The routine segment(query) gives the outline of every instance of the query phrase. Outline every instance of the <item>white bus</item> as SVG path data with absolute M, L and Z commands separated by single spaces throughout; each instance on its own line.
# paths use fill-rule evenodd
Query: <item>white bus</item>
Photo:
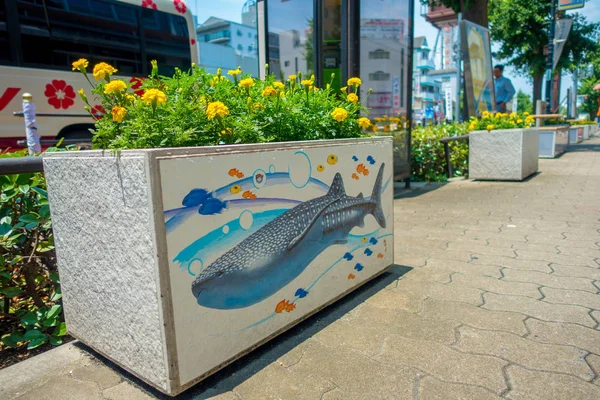
M 135 85 L 140 78 L 148 75 L 151 68 L 150 61 L 157 59 L 160 74 L 170 75 L 176 66 L 186 71 L 198 58 L 195 30 L 191 12 L 182 0 L 0 0 L 0 149 L 18 148 L 17 141 L 25 138 L 24 120 L 12 114 L 22 110 L 22 93 L 31 93 L 36 107 L 38 131 L 43 139 L 91 139 L 90 129 L 93 125 L 94 119 L 85 113 L 83 103 L 75 93 L 82 87 L 89 93 L 89 84 L 79 72 L 72 70 L 71 63 L 83 57 L 90 61 L 89 71 L 97 62 L 106 62 L 118 69 L 117 75 Z M 104 112 L 99 107 L 95 113 Z

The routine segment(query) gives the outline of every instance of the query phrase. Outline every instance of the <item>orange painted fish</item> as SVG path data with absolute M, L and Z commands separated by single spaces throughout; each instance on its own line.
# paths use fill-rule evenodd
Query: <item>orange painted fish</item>
M 241 172 L 238 172 L 236 175 L 237 178 L 240 179 L 244 178 L 245 175 Z
M 348 275 L 348 279 L 355 279 L 355 275 L 351 273 Z
M 280 313 L 287 309 L 291 304 L 290 305 L 289 301 L 284 299 L 277 304 L 275 310 L 276 313 Z
M 367 168 L 364 168 L 363 172 L 362 170 L 362 173 L 364 176 L 368 176 L 369 174 L 369 170 Z
M 377 258 L 383 258 L 383 254 L 382 253 L 378 253 Z
M 229 170 L 228 174 L 232 177 L 237 176 L 240 172 L 237 168 L 233 168 Z
M 359 176 L 355 173 L 353 173 L 352 176 L 353 179 L 358 180 L 359 180 Z
M 288 303 L 285 309 L 286 312 L 290 312 L 294 310 L 296 308 L 296 304 L 294 303 Z
M 250 199 L 254 194 L 250 191 L 250 190 L 248 190 L 246 191 L 242 194 L 243 199 L 244 198 Z
M 362 163 L 357 166 L 356 170 L 358 173 L 362 173 L 365 168 L 364 163 L 363 165 Z

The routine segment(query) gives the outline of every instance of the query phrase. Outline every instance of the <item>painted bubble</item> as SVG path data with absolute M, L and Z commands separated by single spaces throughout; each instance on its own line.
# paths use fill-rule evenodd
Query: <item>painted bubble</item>
M 274 173 L 276 170 L 274 165 L 272 163 L 269 167 L 269 173 Z
M 323 172 L 324 170 L 324 166 L 321 164 L 320 163 L 317 167 L 317 171 L 319 172 Z
M 188 265 L 188 271 L 192 276 L 196 276 L 200 274 L 203 269 L 203 261 L 199 258 L 193 258 Z
M 253 174 L 253 182 L 254 186 L 258 189 L 263 187 L 266 185 L 267 179 L 266 173 L 267 172 L 262 169 L 257 169 Z
M 233 194 L 235 194 L 239 193 L 242 189 L 240 185 L 232 185 L 230 188 L 230 192 Z
M 327 159 L 328 164 L 333 165 L 337 164 L 338 160 L 338 157 L 334 154 L 330 154 Z
M 225 234 L 228 234 L 230 230 L 229 226 L 228 225 L 224 225 L 222 228 L 222 232 Z
M 253 223 L 253 213 L 248 210 L 244 210 L 240 215 L 239 219 L 240 227 L 245 230 L 247 230 L 251 228 Z
M 301 188 L 305 187 L 308 183 L 310 179 L 311 175 L 311 169 L 312 169 L 310 160 L 308 156 L 305 152 L 299 151 L 293 155 L 288 168 L 289 174 L 289 178 L 293 186 L 297 188 Z

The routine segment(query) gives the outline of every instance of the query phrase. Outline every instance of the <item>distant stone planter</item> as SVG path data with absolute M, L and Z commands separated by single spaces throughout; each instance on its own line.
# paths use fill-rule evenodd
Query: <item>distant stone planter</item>
M 571 126 L 569 130 L 569 145 L 579 143 L 583 141 L 583 128 L 580 126 Z
M 568 145 L 569 135 L 569 125 L 563 126 L 552 126 L 539 128 L 539 158 L 554 158 L 566 151 Z
M 469 175 L 470 179 L 487 180 L 521 181 L 538 171 L 539 143 L 539 132 L 537 128 L 518 129 L 471 132 L 469 136 Z
M 91 151 L 48 153 L 44 159 L 68 333 L 167 395 L 176 395 L 377 276 L 393 264 L 393 186 L 392 137 L 249 145 L 123 151 L 117 156 L 111 152 Z

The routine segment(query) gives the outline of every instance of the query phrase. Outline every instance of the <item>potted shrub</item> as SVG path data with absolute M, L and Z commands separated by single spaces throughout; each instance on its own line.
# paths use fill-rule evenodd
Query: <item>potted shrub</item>
M 520 181 L 538 171 L 539 141 L 539 132 L 537 128 L 531 128 L 535 121 L 528 113 L 519 114 L 515 113 L 508 114 L 502 113 L 491 114 L 485 111 L 481 118 L 472 118 L 469 127 L 469 175 L 470 179 L 491 180 L 513 180 Z
M 89 76 L 85 59 L 73 64 L 92 82 L 91 96 L 79 90 L 90 111 L 94 95 L 108 113 L 96 123 L 93 142 L 95 150 L 49 154 L 44 161 L 64 303 L 65 319 L 69 333 L 166 394 L 177 394 L 383 272 L 393 263 L 393 221 L 392 138 L 386 137 L 371 138 L 363 133 L 371 121 L 360 116 L 361 104 L 357 96 L 361 79 L 351 78 L 343 91 L 315 87 L 312 77 L 291 76 L 284 82 L 277 82 L 271 74 L 264 80 L 253 79 L 238 69 L 212 75 L 197 66 L 168 78 L 158 75 L 156 63 L 136 95 L 126 82 L 110 78 L 116 71 L 109 64 L 99 63 Z

